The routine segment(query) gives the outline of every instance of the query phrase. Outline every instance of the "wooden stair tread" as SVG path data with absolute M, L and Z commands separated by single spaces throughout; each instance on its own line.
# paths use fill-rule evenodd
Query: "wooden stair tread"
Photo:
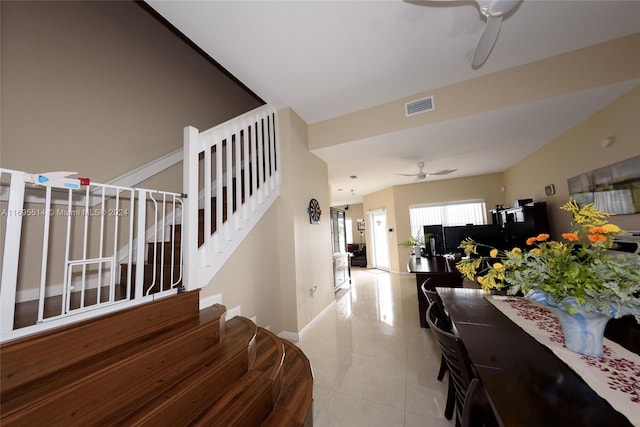
M 101 353 L 111 347 L 121 345 L 163 328 L 169 328 L 173 325 L 197 316 L 199 305 L 199 291 L 192 291 L 165 298 L 146 304 L 103 316 L 99 318 L 70 325 L 2 344 L 0 350 L 2 357 L 2 366 L 0 388 L 1 395 L 34 380 L 78 363 L 83 360 Z M 127 327 L 113 327 L 119 322 Z M 61 347 L 65 349 L 64 353 L 55 350 Z
M 143 293 L 148 291 L 151 295 L 159 292 L 169 290 L 173 287 L 179 287 L 183 284 L 181 277 L 182 273 L 180 264 L 169 264 L 157 265 L 155 268 L 155 279 L 154 276 L 154 265 L 146 263 L 143 266 L 144 270 L 143 277 Z M 129 278 L 129 269 L 128 264 L 122 264 L 121 268 L 119 288 L 121 294 L 126 294 L 126 289 Z M 134 283 L 137 268 L 137 264 L 131 263 L 131 275 Z M 131 290 L 131 294 L 133 297 L 134 290 L 132 285 Z
M 225 313 L 224 307 L 216 306 L 201 313 L 199 319 L 190 319 L 181 324 L 175 324 L 169 329 L 159 331 L 110 349 L 82 361 L 73 366 L 70 366 L 26 384 L 2 395 L 3 405 L 3 414 L 12 413 L 40 400 L 45 400 L 49 396 L 60 392 L 64 387 L 87 378 L 102 370 L 109 369 L 130 356 L 154 347 L 168 340 L 172 340 L 189 331 L 200 323 L 216 321 Z M 218 342 L 220 336 L 218 332 Z
M 181 242 L 177 242 L 165 241 L 166 242 L 147 243 L 147 264 L 154 265 L 154 255 L 156 256 L 158 265 L 177 265 L 181 264 Z M 157 249 L 157 255 L 156 252 L 156 247 Z
M 257 328 L 252 322 L 244 318 L 236 317 L 227 322 L 228 328 L 225 341 L 216 352 L 206 359 L 202 358 L 194 369 L 169 386 L 158 390 L 154 395 L 147 394 L 140 404 L 132 403 L 122 410 L 102 420 L 99 424 L 118 425 L 186 425 L 213 401 L 223 395 L 231 385 L 248 372 L 255 357 L 254 346 Z
M 234 384 L 232 388 L 190 424 L 194 426 L 206 426 L 217 427 L 258 425 L 266 418 L 273 408 L 272 395 L 271 395 L 273 383 L 267 378 L 265 373 L 254 370 L 250 370 L 247 374 Z
M 281 339 L 266 329 L 258 328 L 256 348 L 256 360 L 254 366 L 250 372 L 234 384 L 233 388 L 207 408 L 192 425 L 213 426 L 235 426 L 258 425 L 264 421 L 271 411 L 280 394 L 282 386 L 284 356 L 285 356 L 284 346 Z
M 56 424 L 61 425 L 90 423 L 96 416 L 96 406 L 102 405 L 100 413 L 108 409 L 115 410 L 137 398 L 139 399 L 158 387 L 169 385 L 191 369 L 193 364 L 198 362 L 199 358 L 215 350 L 218 343 L 219 331 L 215 331 L 211 326 L 218 327 L 211 310 L 201 312 L 199 324 L 195 325 L 170 341 L 165 340 L 112 363 L 107 367 L 92 373 L 78 381 L 58 388 L 56 392 L 30 404 L 28 407 L 7 415 L 3 414 L 3 422 L 30 425 Z
M 226 413 L 229 409 L 229 401 L 232 400 L 238 409 L 234 417 L 246 421 L 257 415 L 264 418 L 272 406 L 280 388 L 281 375 L 279 375 L 284 354 L 284 346 L 278 337 L 262 328 L 258 328 L 255 343 L 255 361 L 250 371 L 238 372 L 237 367 L 228 362 L 233 359 L 228 358 L 217 366 L 210 362 L 175 386 L 144 406 L 135 410 L 136 414 L 125 419 L 120 419 L 114 424 L 139 425 L 156 425 L 160 423 L 167 425 L 180 425 L 204 423 L 210 425 L 212 417 L 218 425 L 229 425 L 229 415 L 221 415 L 215 411 L 219 409 Z M 243 422 L 238 425 L 257 425 L 252 422 L 247 424 Z M 216 407 L 211 403 L 220 401 Z M 221 383 L 226 387 L 221 387 Z

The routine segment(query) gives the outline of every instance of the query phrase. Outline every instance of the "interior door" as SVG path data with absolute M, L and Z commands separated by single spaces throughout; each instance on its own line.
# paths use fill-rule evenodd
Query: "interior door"
M 372 259 L 374 264 L 374 268 L 388 270 L 390 266 L 389 259 L 389 250 L 387 224 L 387 217 L 386 210 L 378 210 L 370 212 L 370 216 L 372 249 Z

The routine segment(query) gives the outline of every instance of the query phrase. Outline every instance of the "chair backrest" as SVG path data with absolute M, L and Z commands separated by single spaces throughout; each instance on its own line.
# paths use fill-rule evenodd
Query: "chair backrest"
M 442 330 L 448 333 L 452 333 L 453 327 L 451 320 L 448 314 L 445 309 L 441 299 L 437 292 L 427 288 L 427 283 L 429 279 L 427 279 L 421 286 L 423 292 L 428 302 L 429 306 L 434 304 L 437 306 L 434 310 L 437 322 L 436 325 Z
M 437 303 L 430 305 L 427 311 L 427 321 L 438 342 L 449 369 L 450 381 L 453 381 L 456 399 L 456 412 L 460 421 L 462 418 L 462 412 L 468 388 L 472 380 L 475 376 L 472 370 L 472 366 L 465 347 L 461 339 L 445 331 L 439 326 L 441 313 Z

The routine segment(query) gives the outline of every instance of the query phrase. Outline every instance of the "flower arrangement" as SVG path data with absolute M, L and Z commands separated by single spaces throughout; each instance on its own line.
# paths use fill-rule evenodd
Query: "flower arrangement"
M 612 245 L 614 237 L 626 233 L 617 226 L 608 222 L 610 214 L 596 209 L 593 204 L 580 206 L 573 200 L 560 208 L 573 214 L 572 232 L 562 233 L 562 241 L 553 241 L 548 234 L 541 234 L 527 239 L 528 248 L 515 248 L 504 251 L 478 244 L 471 239 L 465 239 L 460 246 L 467 256 L 455 265 L 461 273 L 471 280 L 477 279 L 484 290 L 505 289 L 510 296 L 520 292 L 525 295 L 533 291 L 544 292 L 565 308 L 571 314 L 575 314 L 577 308 L 566 301 L 569 296 L 586 312 L 610 313 L 615 317 L 632 313 L 640 323 L 640 248 L 634 253 L 613 254 L 607 251 Z M 478 251 L 482 246 L 489 251 L 489 257 L 479 256 Z

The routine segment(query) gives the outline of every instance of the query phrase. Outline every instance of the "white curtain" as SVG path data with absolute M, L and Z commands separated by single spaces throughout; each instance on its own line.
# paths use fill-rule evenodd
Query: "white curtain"
M 442 205 L 430 205 L 414 206 L 410 207 L 410 220 L 412 237 L 422 233 L 422 226 L 429 225 L 457 226 L 469 224 L 479 225 L 486 224 L 486 210 L 484 202 L 479 201 L 475 202 L 451 203 Z
M 632 193 L 628 190 L 611 190 L 609 191 L 594 192 L 593 195 L 594 203 L 597 208 L 603 211 L 618 214 L 630 214 L 635 212 Z

